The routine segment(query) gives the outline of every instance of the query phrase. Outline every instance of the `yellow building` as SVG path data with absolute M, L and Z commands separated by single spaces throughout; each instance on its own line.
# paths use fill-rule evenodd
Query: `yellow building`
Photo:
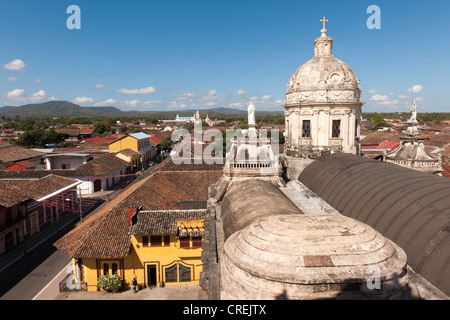
M 116 156 L 125 161 L 126 161 L 131 164 L 130 165 L 131 170 L 139 169 L 140 163 L 140 153 L 131 149 L 127 148 L 116 153 Z
M 82 289 L 96 292 L 98 278 L 104 274 L 117 274 L 124 278 L 124 289 L 129 289 L 131 282 L 135 277 L 141 288 L 152 286 L 168 286 L 190 284 L 198 284 L 203 267 L 201 259 L 204 224 L 207 211 L 208 188 L 223 176 L 222 170 L 189 170 L 193 165 L 174 165 L 170 159 L 167 159 L 145 178 L 131 185 L 72 230 L 53 245 L 72 259 L 74 273 L 67 276 L 77 278 L 74 285 L 71 281 L 70 286 L 80 284 Z M 201 165 L 202 169 L 215 168 Z
M 202 267 L 201 257 L 202 247 L 202 236 L 204 229 L 204 220 L 206 209 L 192 210 L 138 211 L 136 207 L 128 209 L 115 209 L 83 223 L 84 228 L 77 228 L 76 233 L 64 237 L 67 245 L 72 237 L 77 237 L 80 245 L 72 255 L 75 284 L 88 291 L 97 291 L 97 279 L 101 276 L 107 274 L 116 274 L 124 278 L 124 288 L 128 289 L 132 280 L 136 278 L 140 288 L 192 284 L 198 284 Z M 68 253 L 62 242 L 54 244 L 59 249 Z
M 143 162 L 151 160 L 151 158 L 155 156 L 152 145 L 150 145 L 150 139 L 149 141 L 150 136 L 144 133 L 140 132 L 136 133 L 128 134 L 110 143 L 109 144 L 109 152 L 114 153 L 119 152 L 126 149 L 130 149 L 140 154 Z

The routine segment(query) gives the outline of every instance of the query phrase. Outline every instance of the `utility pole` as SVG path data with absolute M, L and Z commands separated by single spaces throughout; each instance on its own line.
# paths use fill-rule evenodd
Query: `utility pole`
M 79 196 L 80 206 L 79 204 L 80 210 L 80 222 L 84 221 L 83 220 L 82 209 L 82 199 L 81 192 L 81 188 L 77 189 L 79 190 Z
M 144 177 L 145 172 L 144 168 L 144 165 L 143 156 L 141 153 L 141 161 L 142 175 L 142 180 Z

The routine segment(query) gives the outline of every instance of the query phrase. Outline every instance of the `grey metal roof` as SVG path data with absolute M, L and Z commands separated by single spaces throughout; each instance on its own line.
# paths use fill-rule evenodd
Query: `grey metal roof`
M 446 294 L 450 296 L 450 179 L 401 167 L 393 164 L 382 162 L 347 154 L 336 154 L 320 158 L 304 169 L 298 178 L 301 182 L 343 214 L 350 217 L 366 223 L 403 248 L 408 256 L 408 263 L 414 271 L 422 276 Z
M 151 137 L 150 136 L 142 132 L 137 132 L 139 133 L 132 133 L 128 135 L 131 136 L 139 140 L 143 139 L 147 139 Z

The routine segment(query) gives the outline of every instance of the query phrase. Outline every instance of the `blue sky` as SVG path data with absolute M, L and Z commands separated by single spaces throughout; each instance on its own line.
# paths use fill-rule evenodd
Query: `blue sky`
M 322 16 L 326 15 L 328 35 L 334 39 L 333 55 L 351 66 L 360 80 L 365 112 L 394 112 L 409 111 L 410 94 L 407 90 L 414 86 L 419 112 L 450 112 L 450 26 L 447 20 L 450 13 L 450 0 L 411 1 L 397 0 L 306 1 L 198 0 L 88 0 L 57 0 L 0 0 L 0 106 L 42 102 L 54 99 L 71 101 L 84 106 L 112 105 L 124 110 L 165 110 L 210 109 L 220 107 L 246 109 L 251 100 L 259 110 L 282 110 L 286 86 L 292 73 L 313 57 L 313 42 L 320 34 Z M 81 8 L 81 30 L 69 30 L 65 24 L 69 16 L 65 11 L 73 3 Z M 381 30 L 369 30 L 365 24 L 370 15 L 366 12 L 369 5 L 377 5 L 381 10 Z

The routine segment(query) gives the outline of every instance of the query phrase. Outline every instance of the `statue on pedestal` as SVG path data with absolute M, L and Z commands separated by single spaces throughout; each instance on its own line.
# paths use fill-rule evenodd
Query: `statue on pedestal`
M 248 125 L 255 125 L 255 105 L 254 107 L 253 102 L 251 102 L 251 103 L 248 107 Z

